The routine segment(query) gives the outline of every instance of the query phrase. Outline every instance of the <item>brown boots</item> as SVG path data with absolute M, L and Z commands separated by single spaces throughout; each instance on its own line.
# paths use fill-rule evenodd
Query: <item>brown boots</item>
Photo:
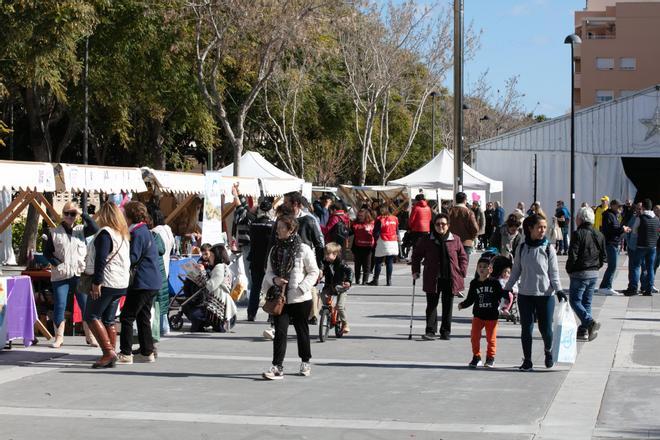
M 92 366 L 92 368 L 110 368 L 114 367 L 117 360 L 117 356 L 115 351 L 116 335 L 116 330 L 114 325 L 104 327 L 100 320 L 93 320 L 88 322 L 89 327 L 96 339 L 103 352 L 103 356 L 96 361 Z

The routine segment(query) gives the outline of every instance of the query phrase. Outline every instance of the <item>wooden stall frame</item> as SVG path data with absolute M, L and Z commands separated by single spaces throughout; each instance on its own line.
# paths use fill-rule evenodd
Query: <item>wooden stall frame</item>
M 5 210 L 0 213 L 0 233 L 5 231 L 22 212 L 31 204 L 51 227 L 56 227 L 61 220 L 60 217 L 42 193 L 28 190 L 19 192 L 17 196 L 12 201 Z M 40 204 L 44 204 L 45 210 Z

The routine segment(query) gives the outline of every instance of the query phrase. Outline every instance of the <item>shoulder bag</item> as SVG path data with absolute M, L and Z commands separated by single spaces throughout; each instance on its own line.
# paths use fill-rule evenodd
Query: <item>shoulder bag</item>
M 80 276 L 77 289 L 79 293 L 87 295 L 91 292 L 93 281 L 93 274 L 82 273 Z M 123 245 L 125 240 L 123 238 L 120 245 L 110 258 L 106 261 L 106 265 L 110 263 L 115 256 L 116 256 Z
M 262 307 L 263 311 L 267 313 L 274 316 L 278 316 L 282 314 L 283 309 L 286 302 L 286 295 L 283 289 L 276 285 L 272 285 L 268 290 L 266 294 L 265 301 L 264 305 Z

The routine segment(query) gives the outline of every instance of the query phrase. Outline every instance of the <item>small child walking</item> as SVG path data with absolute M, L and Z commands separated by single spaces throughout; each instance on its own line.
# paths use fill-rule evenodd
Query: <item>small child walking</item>
M 346 309 L 346 300 L 348 293 L 348 289 L 352 286 L 353 270 L 341 260 L 342 248 L 338 243 L 330 242 L 325 245 L 324 251 L 323 274 L 325 285 L 321 293 L 323 304 L 328 300 L 327 295 L 338 294 L 337 305 L 338 318 L 342 322 L 343 334 L 350 333 L 350 328 L 348 323 Z M 336 287 L 340 287 L 339 291 Z
M 487 368 L 493 368 L 496 354 L 496 337 L 499 314 L 499 301 L 507 295 L 502 289 L 499 281 L 490 277 L 492 270 L 490 259 L 482 257 L 477 264 L 478 277 L 471 281 L 467 298 L 457 305 L 459 310 L 469 307 L 474 304 L 471 332 L 471 340 L 473 356 L 468 368 L 476 368 L 482 364 L 480 347 L 482 330 L 485 328 L 486 333 L 487 347 L 486 361 L 484 365 Z

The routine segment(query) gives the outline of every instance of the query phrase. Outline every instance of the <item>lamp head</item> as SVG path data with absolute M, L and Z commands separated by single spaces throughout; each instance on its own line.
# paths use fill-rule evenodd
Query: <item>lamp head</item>
M 565 39 L 564 44 L 571 44 L 573 45 L 577 44 L 581 44 L 581 39 L 579 36 L 575 34 L 570 34 L 572 35 L 568 35 Z

